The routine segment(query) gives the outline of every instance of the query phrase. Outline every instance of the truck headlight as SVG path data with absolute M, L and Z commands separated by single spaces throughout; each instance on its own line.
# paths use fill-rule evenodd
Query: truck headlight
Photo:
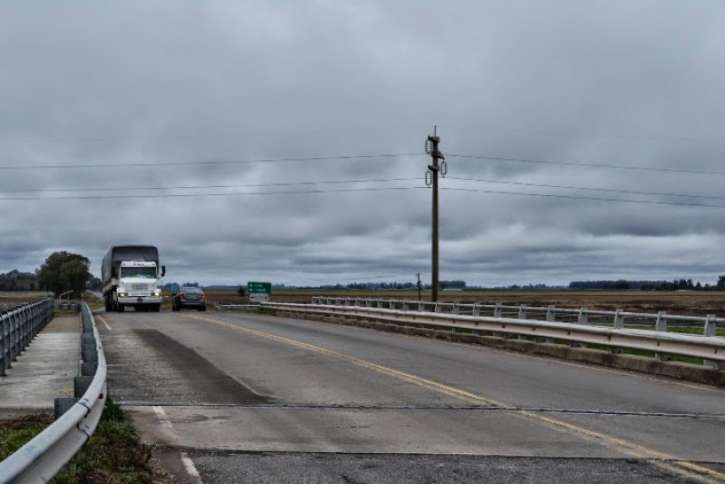
M 125 292 L 119 292 L 118 295 L 120 297 L 126 297 L 127 295 L 127 293 Z
M 157 289 L 154 291 L 154 295 L 157 297 L 161 297 L 162 295 L 162 291 L 161 289 Z

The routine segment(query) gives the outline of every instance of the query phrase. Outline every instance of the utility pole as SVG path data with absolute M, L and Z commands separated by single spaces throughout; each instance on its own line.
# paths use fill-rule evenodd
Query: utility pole
M 445 158 L 439 150 L 440 139 L 437 135 L 437 126 L 434 126 L 434 131 L 433 135 L 428 135 L 426 143 L 426 152 L 431 155 L 432 163 L 428 166 L 428 170 L 426 174 L 426 184 L 432 187 L 432 282 L 431 286 L 432 292 L 431 300 L 435 303 L 438 299 L 439 279 L 439 202 L 438 185 L 439 173 L 445 177 L 446 170 Z
M 417 275 L 417 283 L 416 285 L 418 293 L 418 300 L 421 301 L 422 299 L 421 291 L 422 289 L 422 285 L 420 277 L 420 272 L 418 272 Z

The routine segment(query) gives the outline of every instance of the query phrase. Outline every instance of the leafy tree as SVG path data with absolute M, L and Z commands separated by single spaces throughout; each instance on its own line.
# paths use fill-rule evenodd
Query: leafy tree
M 718 278 L 717 284 L 717 288 L 720 289 L 725 289 L 725 275 L 720 275 Z
M 38 276 L 41 286 L 45 289 L 58 294 L 71 290 L 75 295 L 79 297 L 86 287 L 87 283 L 91 277 L 89 270 L 90 260 L 82 255 L 70 253 L 65 251 L 61 251 L 52 253 L 38 270 Z

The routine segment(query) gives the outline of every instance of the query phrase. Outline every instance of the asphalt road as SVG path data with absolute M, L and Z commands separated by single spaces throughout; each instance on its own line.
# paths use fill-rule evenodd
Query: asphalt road
M 322 482 L 725 482 L 725 390 L 479 347 L 318 322 L 245 314 L 189 311 L 180 313 L 148 313 L 100 314 L 97 320 L 109 363 L 109 393 L 130 411 L 145 441 L 156 445 L 164 465 L 181 480 L 192 482 Z

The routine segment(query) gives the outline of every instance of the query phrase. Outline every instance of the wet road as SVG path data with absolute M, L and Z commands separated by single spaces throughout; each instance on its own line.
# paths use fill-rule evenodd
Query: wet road
M 725 478 L 725 390 L 479 347 L 324 323 L 237 313 L 131 313 L 99 315 L 98 322 L 109 363 L 109 393 L 130 411 L 145 441 L 158 445 L 166 467 L 188 481 L 219 482 L 475 482 L 547 481 L 568 482 L 715 482 Z

